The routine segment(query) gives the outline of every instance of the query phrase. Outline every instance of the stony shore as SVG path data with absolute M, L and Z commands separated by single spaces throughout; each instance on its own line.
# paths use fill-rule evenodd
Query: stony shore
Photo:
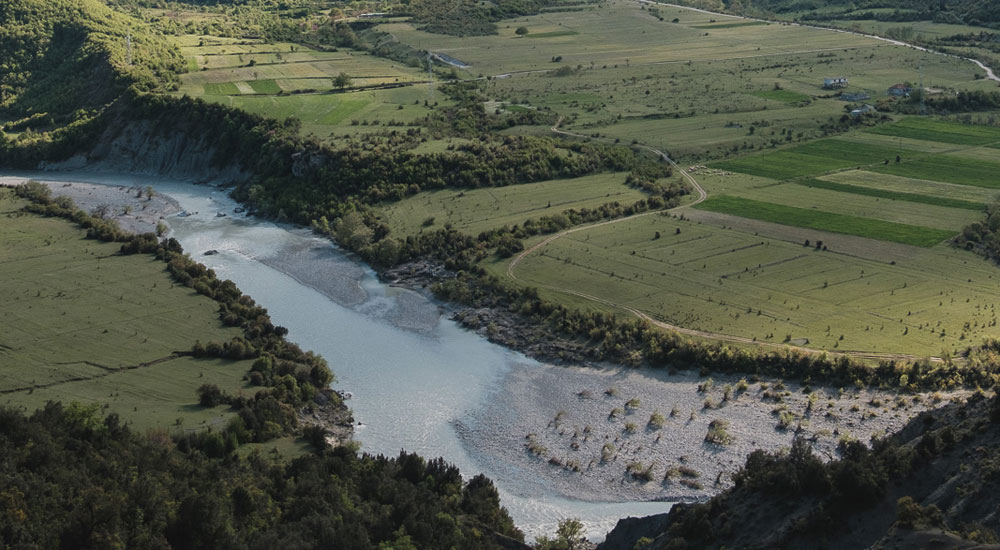
M 135 233 L 155 232 L 158 224 L 164 221 L 166 217 L 180 212 L 180 207 L 176 201 L 168 196 L 155 193 L 150 197 L 145 194 L 145 186 L 140 185 L 138 180 L 135 186 L 113 186 L 87 183 L 56 181 L 34 180 L 45 184 L 51 189 L 54 197 L 64 196 L 72 199 L 78 208 L 95 215 L 115 220 L 123 230 Z M 4 176 L 0 178 L 0 186 L 13 186 L 28 182 L 28 178 Z

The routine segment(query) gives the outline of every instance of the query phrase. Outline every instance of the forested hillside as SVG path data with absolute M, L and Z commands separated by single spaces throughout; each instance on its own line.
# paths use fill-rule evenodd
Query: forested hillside
M 301 457 L 286 465 L 260 455 L 211 459 L 196 451 L 181 452 L 165 434 L 134 435 L 115 414 L 102 419 L 91 410 L 51 403 L 29 417 L 9 409 L 0 409 L 0 478 L 5 479 L 0 494 L 0 540 L 8 548 L 112 548 L 299 549 L 314 548 L 363 549 L 464 548 L 523 548 L 520 534 L 503 508 L 492 482 L 480 475 L 464 483 L 457 469 L 441 460 L 430 461 L 405 453 L 394 459 L 358 455 L 348 446 Z
M 87 110 L 97 109 L 113 99 L 132 84 L 144 91 L 170 86 L 183 65 L 179 53 L 154 31 L 140 22 L 110 8 L 98 0 L 11 0 L 0 3 L 0 122 L 8 121 L 7 130 L 19 130 L 68 122 L 87 116 Z

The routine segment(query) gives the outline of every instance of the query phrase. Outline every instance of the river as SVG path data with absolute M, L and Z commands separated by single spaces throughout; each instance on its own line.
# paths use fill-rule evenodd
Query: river
M 669 502 L 593 502 L 563 498 L 531 471 L 503 462 L 502 458 L 464 444 L 457 431 L 458 425 L 475 421 L 475 413 L 486 410 L 498 393 L 494 391 L 514 368 L 547 368 L 536 361 L 495 344 L 456 325 L 441 314 L 441 307 L 416 293 L 382 284 L 370 269 L 343 254 L 327 240 L 314 237 L 309 231 L 233 213 L 238 204 L 214 187 L 135 176 L 50 172 L 11 174 L 53 181 L 75 181 L 121 185 L 153 185 L 157 192 L 172 196 L 190 216 L 170 216 L 171 235 L 179 240 L 189 254 L 217 272 L 219 278 L 230 279 L 268 310 L 274 322 L 289 329 L 289 339 L 326 357 L 337 378 L 334 387 L 354 394 L 349 402 L 358 423 L 355 436 L 364 452 L 394 456 L 402 449 L 431 458 L 440 456 L 459 467 L 466 477 L 482 472 L 494 480 L 502 502 L 529 540 L 553 532 L 559 519 L 574 517 L 583 520 L 589 538 L 600 541 L 621 517 L 650 515 L 670 510 Z M 203 255 L 213 249 L 219 254 Z

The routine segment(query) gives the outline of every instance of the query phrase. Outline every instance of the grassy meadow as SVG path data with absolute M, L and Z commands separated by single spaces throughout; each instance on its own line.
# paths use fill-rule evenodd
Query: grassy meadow
M 726 225 L 658 215 L 652 215 L 577 232 L 559 239 L 519 262 L 516 275 L 526 284 L 538 286 L 545 297 L 581 307 L 625 313 L 550 289 L 554 286 L 601 297 L 614 303 L 638 309 L 658 319 L 692 329 L 751 338 L 770 343 L 791 343 L 826 349 L 925 354 L 952 353 L 983 338 L 1000 336 L 996 321 L 996 302 L 1000 298 L 994 266 L 974 255 L 944 247 L 922 248 L 908 247 L 905 255 L 891 262 L 878 259 L 877 245 L 869 248 L 871 258 L 844 252 L 836 235 L 829 235 L 827 252 L 804 244 L 793 231 L 780 238 Z M 507 260 L 489 265 L 499 275 L 506 271 Z
M 625 186 L 626 173 L 608 173 L 599 175 L 510 186 L 459 191 L 445 190 L 421 193 L 417 197 L 389 204 L 381 210 L 382 216 L 393 232 L 400 234 L 414 234 L 425 228 L 435 230 L 449 223 L 456 229 L 474 235 L 482 231 L 502 226 L 519 224 L 527 219 L 553 215 L 569 209 L 594 208 L 609 203 L 631 204 L 646 197 L 643 191 Z
M 228 361 L 177 356 L 176 352 L 189 351 L 195 341 L 224 341 L 241 334 L 239 329 L 224 327 L 218 317 L 216 302 L 172 282 L 162 262 L 147 255 L 117 256 L 119 245 L 86 239 L 84 232 L 65 220 L 17 212 L 25 204 L 8 190 L 0 190 L 0 274 L 4 281 L 5 299 L 0 307 L 3 326 L 0 336 L 0 403 L 32 410 L 51 400 L 101 406 L 107 412 L 116 412 L 137 428 L 197 429 L 224 423 L 232 414 L 227 407 L 203 408 L 197 404 L 196 389 L 203 384 L 214 384 L 232 393 L 256 391 L 242 380 L 250 365 L 248 361 Z

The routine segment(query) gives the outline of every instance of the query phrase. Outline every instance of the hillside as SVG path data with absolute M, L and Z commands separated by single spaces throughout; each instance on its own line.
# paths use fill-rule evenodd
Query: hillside
M 895 436 L 876 442 L 871 450 L 856 441 L 843 444 L 843 459 L 825 465 L 810 449 L 809 443 L 799 440 L 788 453 L 770 454 L 757 450 L 748 459 L 743 469 L 734 476 L 735 487 L 705 503 L 676 505 L 668 515 L 621 522 L 602 547 L 606 550 L 632 549 L 733 548 L 911 548 L 937 544 L 936 548 L 995 548 L 1000 521 L 995 515 L 1000 466 L 993 451 L 1000 442 L 1000 398 L 975 394 L 966 402 L 919 415 Z
M 144 24 L 110 8 L 97 0 L 11 0 L 0 6 L 0 123 L 7 121 L 7 131 L 15 131 L 69 122 L 86 116 L 86 111 L 99 108 L 117 97 L 124 89 L 134 85 L 141 90 L 152 90 L 169 86 L 182 66 L 180 55 L 157 33 Z
M 382 548 L 527 548 L 510 537 L 521 537 L 502 508 L 494 485 L 481 475 L 464 482 L 457 469 L 441 460 L 429 461 L 402 452 L 397 459 L 359 455 L 349 446 L 305 456 L 287 464 L 276 463 L 257 453 L 245 458 L 210 459 L 198 452 L 175 448 L 170 439 L 154 433 L 151 438 L 132 433 L 115 413 L 105 418 L 75 406 L 52 403 L 29 417 L 8 408 L 0 408 L 0 476 L 4 482 L 0 539 L 9 548 L 138 548 L 287 549 L 332 548 L 359 550 Z

